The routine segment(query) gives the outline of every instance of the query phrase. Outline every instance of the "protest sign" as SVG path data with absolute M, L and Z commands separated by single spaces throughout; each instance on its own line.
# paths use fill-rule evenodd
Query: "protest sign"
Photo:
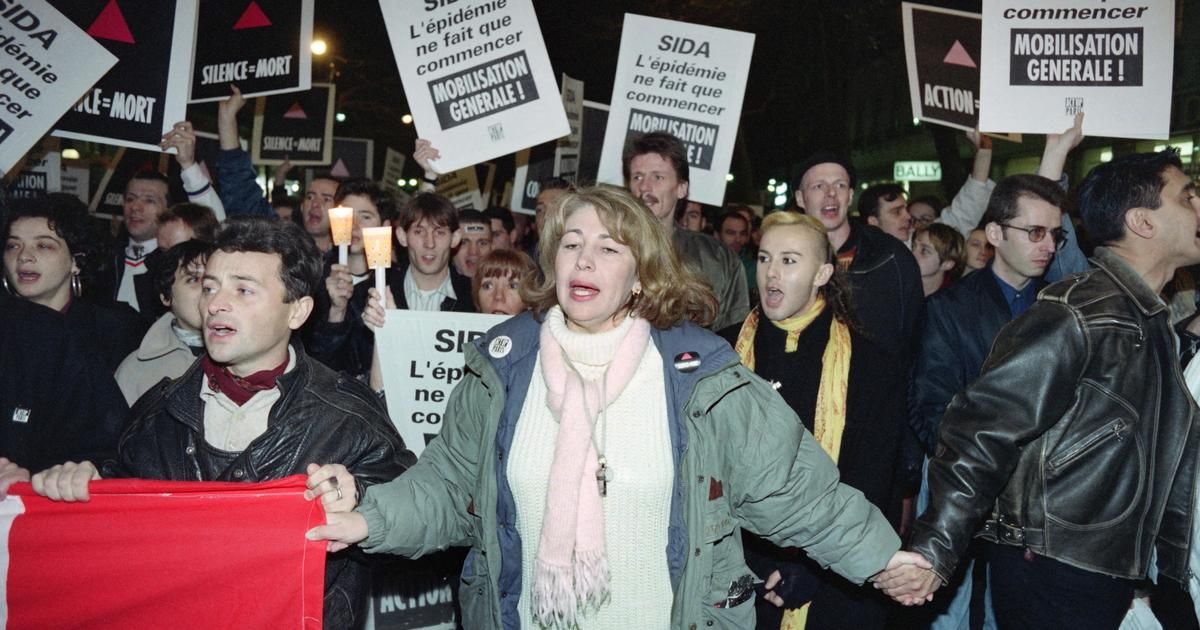
M 387 398 L 389 415 L 408 448 L 419 456 L 427 444 L 441 430 L 444 411 L 451 391 L 463 375 L 465 345 L 482 336 L 492 327 L 506 320 L 507 316 L 470 313 L 387 310 L 383 331 L 375 335 Z
M 420 137 L 429 139 L 442 155 L 434 164 L 438 172 L 449 172 L 566 135 L 569 128 L 531 0 L 491 0 L 471 4 L 429 1 L 422 3 L 379 0 L 408 102 Z
M 160 152 L 161 137 L 177 122 L 185 120 L 192 55 L 196 31 L 197 0 L 177 0 L 170 2 L 154 0 L 52 0 L 52 4 L 117 58 L 117 64 L 59 120 L 53 133 L 58 136 Z M 86 51 L 76 51 L 71 62 L 72 74 L 76 64 L 88 63 Z
M 906 58 L 913 115 L 921 120 L 969 131 L 976 129 L 978 122 L 979 100 L 979 68 L 981 32 L 980 15 L 959 11 L 903 2 L 902 13 Z
M 749 33 L 630 14 L 626 14 L 598 177 L 601 182 L 623 185 L 622 153 L 628 139 L 633 136 L 656 131 L 670 132 L 684 143 L 690 170 L 689 199 L 718 206 L 722 204 L 738 125 L 755 36 Z
M 475 165 L 476 175 L 476 180 L 479 184 L 480 196 L 483 205 L 478 209 L 483 210 L 491 203 L 496 170 L 496 164 L 491 162 L 484 163 Z
M 5 12 L 0 23 L 0 46 L 6 53 L 0 61 L 0 136 L 0 174 L 7 173 L 21 158 L 76 101 L 86 91 L 118 60 L 45 0 L 27 0 Z
M 402 191 L 402 186 L 404 185 L 403 172 L 406 159 L 405 155 L 389 147 L 386 150 L 384 167 L 381 182 L 383 186 L 394 194 Z
M 205 36 L 197 39 L 192 69 L 190 101 L 198 102 L 223 100 L 229 96 L 231 83 L 236 84 L 244 96 L 248 97 L 307 90 L 311 87 L 311 49 L 313 14 L 313 0 L 201 0 L 197 30 Z
M 555 176 L 574 182 L 577 175 L 580 145 L 582 136 L 583 105 L 584 85 L 582 81 L 570 77 L 564 73 L 562 77 L 562 99 L 564 108 L 570 128 L 570 134 L 558 140 L 555 156 L 554 169 Z
M 294 165 L 330 165 L 332 154 L 332 140 L 335 94 L 335 86 L 331 84 L 313 84 L 309 91 L 297 92 L 261 97 L 257 101 L 251 145 L 252 162 L 256 164 L 277 165 L 289 160 Z
M 314 176 L 327 175 L 342 179 L 354 177 L 365 177 L 369 179 L 373 179 L 374 140 L 362 138 L 346 138 L 334 137 L 332 141 L 332 149 L 329 169 L 310 169 L 305 181 L 310 181 Z
M 980 128 L 984 132 L 1058 133 L 1071 126 L 1076 113 L 1085 112 L 1084 131 L 1090 136 L 1154 139 L 1166 139 L 1169 134 L 1174 45 L 1174 1 L 1118 6 L 1087 0 L 1058 0 L 1050 7 L 1040 0 L 984 0 L 983 9 Z
M 536 198 L 540 191 L 541 182 L 554 176 L 554 169 L 557 141 L 549 141 L 518 152 L 516 156 L 516 165 L 510 207 L 515 212 L 531 215 L 536 215 Z
M 61 153 L 54 151 L 40 151 L 35 155 L 30 155 L 24 163 L 24 167 L 7 188 L 8 198 L 15 199 L 40 197 L 50 192 L 59 192 L 61 188 L 62 176 Z
M 481 210 L 485 208 L 477 173 L 475 166 L 469 166 L 440 176 L 436 188 L 436 193 L 449 199 L 454 206 L 459 209 L 472 209 Z
M 228 627 L 318 629 L 322 626 L 326 542 L 305 540 L 305 532 L 325 521 L 320 501 L 305 500 L 305 476 L 297 475 L 263 483 L 171 481 L 112 479 L 90 481 L 88 502 L 58 502 L 34 494 L 29 483 L 14 484 L 0 505 L 0 622 L 10 628 L 217 628 Z
M 74 195 L 84 204 L 88 204 L 90 200 L 89 196 L 90 172 L 87 168 L 73 167 L 66 167 L 62 169 L 61 178 L 61 192 Z
M 609 113 L 608 105 L 585 100 L 584 104 L 579 162 L 575 182 L 582 185 L 595 183 L 598 178 L 599 167 Z

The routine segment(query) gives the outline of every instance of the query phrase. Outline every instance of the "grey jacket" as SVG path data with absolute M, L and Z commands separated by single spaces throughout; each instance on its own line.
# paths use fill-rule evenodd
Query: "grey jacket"
M 733 252 L 714 238 L 705 234 L 676 228 L 673 232 L 672 239 L 679 258 L 713 290 L 718 302 L 717 316 L 709 329 L 719 331 L 729 326 L 742 323 L 750 310 L 748 285 L 743 265 Z
M 732 581 L 750 574 L 742 555 L 741 527 L 783 545 L 803 547 L 817 561 L 858 584 L 884 567 L 900 542 L 882 514 L 857 491 L 838 482 L 837 468 L 771 386 L 743 367 L 724 340 L 694 325 L 652 331 L 652 339 L 662 356 L 676 474 L 665 553 L 674 593 L 671 618 L 673 628 L 753 628 L 753 599 L 725 609 L 714 606 L 726 598 Z M 367 521 L 370 535 L 362 545 L 367 552 L 396 553 L 415 557 L 456 544 L 473 547 L 465 563 L 460 590 L 465 627 L 519 629 L 522 541 L 516 527 L 516 505 L 505 475 L 506 460 L 537 357 L 540 323 L 529 313 L 500 324 L 466 350 L 467 374 L 451 395 L 442 432 L 425 451 L 417 465 L 396 480 L 369 488 L 359 509 Z M 692 372 L 676 368 L 673 358 L 686 351 L 699 355 L 702 364 Z M 488 356 L 489 343 L 500 335 L 510 338 L 512 351 L 500 358 Z
M 189 347 L 173 332 L 172 323 L 176 317 L 169 311 L 159 317 L 147 332 L 138 348 L 124 359 L 116 370 L 115 377 L 127 403 L 131 406 L 146 392 L 163 379 L 174 379 L 184 374 L 196 359 Z

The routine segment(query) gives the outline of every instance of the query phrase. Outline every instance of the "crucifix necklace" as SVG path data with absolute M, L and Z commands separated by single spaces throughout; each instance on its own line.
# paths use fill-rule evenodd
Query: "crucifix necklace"
M 595 420 L 592 433 L 592 439 L 598 455 L 598 467 L 595 475 L 599 493 L 602 498 L 606 497 L 608 483 L 613 480 L 613 471 L 609 466 L 605 455 L 607 431 L 607 403 L 606 390 L 607 366 L 601 376 L 600 383 L 600 407 L 597 414 L 593 416 L 589 407 L 586 394 L 586 382 L 570 360 L 565 361 L 570 366 L 580 380 L 584 390 L 583 401 L 585 415 Z M 596 439 L 596 428 L 599 428 L 599 440 Z

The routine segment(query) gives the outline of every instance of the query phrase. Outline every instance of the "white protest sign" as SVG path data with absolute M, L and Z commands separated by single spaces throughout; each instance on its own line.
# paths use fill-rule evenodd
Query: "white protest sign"
M 570 128 L 570 133 L 566 136 L 559 139 L 555 152 L 554 175 L 575 182 L 577 176 L 581 141 L 582 137 L 584 82 L 570 77 L 564 73 L 562 77 L 562 100 Z
M 722 206 L 739 121 L 755 36 L 749 33 L 630 14 L 626 14 L 598 178 L 602 182 L 623 185 L 622 152 L 630 136 L 657 131 L 672 133 L 684 143 L 690 168 L 689 200 Z
M 384 187 L 394 193 L 402 191 L 402 186 L 404 185 L 403 172 L 406 159 L 405 155 L 387 146 L 385 160 L 381 182 Z
M 90 203 L 89 195 L 90 172 L 87 168 L 73 167 L 64 167 L 61 176 L 61 192 L 71 194 L 77 197 L 85 204 Z
M 117 59 L 45 0 L 26 0 L 5 12 L 0 23 L 0 47 L 5 53 L 0 59 L 0 157 L 0 173 L 6 173 L 89 88 L 117 63 Z
M 463 349 L 468 343 L 482 336 L 492 327 L 506 320 L 507 316 L 470 313 L 387 310 L 384 328 L 375 335 L 386 396 L 389 415 L 408 448 L 419 456 L 430 440 L 440 431 L 447 402 L 454 387 L 462 377 L 464 364 Z
M 1090 136 L 1154 139 L 1169 137 L 1174 45 L 1174 2 L 1118 3 L 1101 4 L 1093 0 L 1058 0 L 1049 7 L 1041 0 L 985 0 L 983 4 L 980 128 L 984 132 L 1057 133 L 1071 126 L 1075 113 L 1086 112 L 1084 130 Z
M 485 207 L 476 169 L 473 165 L 444 175 L 439 178 L 436 188 L 436 192 L 450 200 L 454 207 L 461 210 L 469 208 L 482 211 Z
M 61 191 L 62 185 L 62 170 L 61 153 L 54 151 L 43 152 L 38 150 L 39 155 L 34 155 L 35 151 L 31 151 L 25 162 L 23 170 L 17 174 L 7 189 L 7 194 L 10 199 L 41 197 L 48 193 Z
M 427 0 L 421 3 L 380 0 L 380 5 L 419 137 L 429 139 L 442 155 L 434 164 L 439 172 L 448 172 L 511 153 L 530 146 L 566 135 L 570 131 L 531 0 L 492 0 L 474 3 Z

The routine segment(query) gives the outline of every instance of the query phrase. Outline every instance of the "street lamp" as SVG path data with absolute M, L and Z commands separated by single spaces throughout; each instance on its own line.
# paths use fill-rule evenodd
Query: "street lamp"
M 311 41 L 310 49 L 313 55 L 320 56 L 324 55 L 327 51 L 328 47 L 325 41 L 319 38 Z

